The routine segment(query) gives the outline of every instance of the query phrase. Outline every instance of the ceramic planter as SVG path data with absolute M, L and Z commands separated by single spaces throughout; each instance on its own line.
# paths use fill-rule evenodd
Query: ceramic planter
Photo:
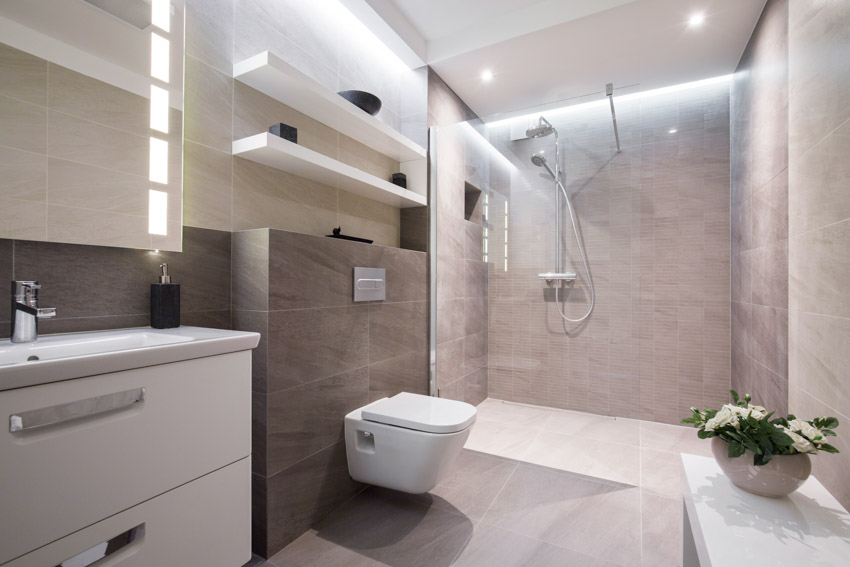
M 792 493 L 802 485 L 811 473 L 811 461 L 808 454 L 783 455 L 774 455 L 772 460 L 768 464 L 756 467 L 753 463 L 753 452 L 747 451 L 743 456 L 735 458 L 728 458 L 728 443 L 714 436 L 711 440 L 712 451 L 719 466 L 734 485 L 742 489 L 755 494 L 768 497 L 781 497 Z

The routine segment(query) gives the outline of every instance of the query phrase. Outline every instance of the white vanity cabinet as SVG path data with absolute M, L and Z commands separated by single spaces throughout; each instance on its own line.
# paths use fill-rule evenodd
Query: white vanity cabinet
M 239 567 L 250 559 L 251 351 L 239 351 L 0 391 L 0 416 L 5 420 L 0 431 L 0 566 L 52 567 L 83 553 L 95 558 L 109 554 L 108 564 L 123 567 L 181 565 Z M 73 564 L 89 565 L 84 557 Z

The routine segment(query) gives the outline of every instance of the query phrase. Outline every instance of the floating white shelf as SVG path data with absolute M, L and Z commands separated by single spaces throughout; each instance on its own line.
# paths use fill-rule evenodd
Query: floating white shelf
M 403 162 L 426 158 L 426 150 L 378 119 L 363 111 L 269 51 L 266 51 L 234 64 L 234 78 L 239 81 L 267 95 L 397 161 Z
M 401 208 L 424 206 L 428 203 L 425 196 L 397 186 L 387 181 L 309 149 L 268 133 L 263 133 L 234 141 L 232 145 L 233 155 L 353 193 L 383 203 Z

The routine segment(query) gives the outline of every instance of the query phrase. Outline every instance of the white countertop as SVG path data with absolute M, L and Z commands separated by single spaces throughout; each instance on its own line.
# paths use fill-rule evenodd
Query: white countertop
M 257 346 L 260 338 L 258 333 L 185 326 L 169 329 L 142 328 L 50 335 L 41 336 L 36 342 L 14 344 L 7 340 L 0 341 L 0 391 L 119 371 L 187 360 L 252 349 Z
M 694 455 L 682 454 L 683 476 L 683 494 L 687 515 L 701 567 L 718 566 L 774 567 L 786 565 L 797 567 L 832 566 L 850 566 L 850 515 L 814 477 L 810 477 L 800 489 L 787 497 L 775 499 L 758 496 L 734 487 L 713 459 Z M 831 458 L 827 453 L 812 458 Z

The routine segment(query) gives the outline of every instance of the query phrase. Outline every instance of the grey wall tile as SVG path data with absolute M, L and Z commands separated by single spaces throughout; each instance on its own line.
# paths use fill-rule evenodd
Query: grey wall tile
M 362 489 L 364 486 L 352 480 L 348 473 L 344 442 L 339 442 L 301 461 L 292 467 L 266 480 L 265 499 L 268 521 L 267 557 L 273 555 Z
M 428 225 L 428 207 L 408 207 L 400 210 L 400 247 L 406 249 L 419 251 L 423 252 L 427 251 Z
M 473 405 L 477 405 L 488 398 L 488 371 L 485 366 L 469 374 L 464 377 L 464 401 Z
M 256 392 L 267 393 L 268 361 L 269 354 L 268 347 L 268 312 L 262 311 L 246 311 L 234 309 L 232 313 L 232 325 L 234 330 L 257 332 L 261 334 L 258 346 L 252 350 L 252 390 Z
M 270 232 L 267 228 L 247 231 L 235 232 L 232 236 L 232 274 L 233 308 L 237 310 L 255 310 L 264 311 L 269 309 L 269 292 Z
M 427 395 L 429 386 L 428 356 L 425 349 L 413 350 L 400 356 L 375 363 L 369 363 L 369 400 L 373 401 L 385 397 L 390 397 L 401 392 L 407 392 Z
M 283 311 L 272 311 L 269 316 L 269 365 L 268 392 L 273 393 L 290 387 L 335 375 L 368 365 L 369 350 L 368 306 L 357 306 Z
M 387 285 L 387 302 L 420 301 L 427 298 L 428 291 L 427 268 L 427 255 L 423 252 L 387 247 L 377 247 L 376 267 L 382 267 L 386 269 Z
M 369 362 L 372 363 L 400 356 L 410 351 L 424 352 L 427 348 L 428 318 L 427 303 L 423 301 L 387 304 L 374 304 L 369 306 Z
M 251 410 L 252 426 L 252 469 L 253 473 L 267 477 L 268 433 L 268 395 L 254 391 L 252 394 L 252 406 Z
M 267 462 L 266 475 L 271 476 L 324 449 L 343 439 L 344 415 L 368 403 L 369 391 L 369 370 L 365 366 L 351 372 L 323 379 L 268 395 L 267 442 Z
M 0 239 L 0 281 L 9 281 L 13 280 L 13 248 L 14 244 L 12 240 L 4 239 Z M 0 338 L 5 338 L 9 336 L 10 332 L 10 317 L 8 309 L 0 311 Z

